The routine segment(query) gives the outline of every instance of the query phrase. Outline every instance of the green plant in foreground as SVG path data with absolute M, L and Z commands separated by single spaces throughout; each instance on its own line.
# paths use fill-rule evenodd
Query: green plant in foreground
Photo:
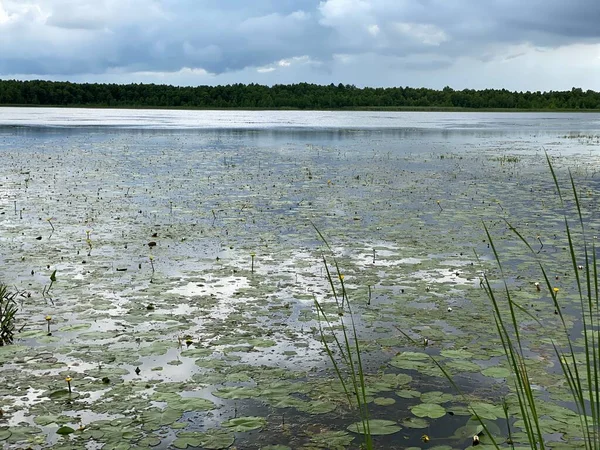
M 13 342 L 15 330 L 15 320 L 18 307 L 15 299 L 17 292 L 12 293 L 8 292 L 8 288 L 5 284 L 0 284 L 0 346 L 11 344 Z
M 598 332 L 600 321 L 600 308 L 596 249 L 594 241 L 588 242 L 584 216 L 573 177 L 569 171 L 570 189 L 574 208 L 571 213 L 578 225 L 573 228 L 564 197 L 550 158 L 546 157 L 562 209 L 570 259 L 579 297 L 579 319 L 582 325 L 583 349 L 583 359 L 579 360 L 577 355 L 578 347 L 571 336 L 571 331 L 558 300 L 559 289 L 552 284 L 545 268 L 538 255 L 522 234 L 507 222 L 510 230 L 522 241 L 533 256 L 540 270 L 553 303 L 555 312 L 559 317 L 559 326 L 566 339 L 566 349 L 561 349 L 555 340 L 551 340 L 555 354 L 572 397 L 573 406 L 579 418 L 579 431 L 582 447 L 588 450 L 600 450 L 600 362 Z M 489 230 L 484 223 L 485 230 L 498 266 L 503 285 L 503 296 L 507 300 L 508 314 L 502 311 L 500 294 L 495 292 L 489 279 L 484 274 L 484 286 L 493 306 L 495 323 L 512 373 L 520 414 L 529 443 L 530 448 L 543 450 L 548 448 L 540 411 L 528 371 L 526 350 L 516 314 L 523 312 L 541 324 L 518 304 L 513 299 L 501 261 L 500 257 Z M 582 258 L 585 264 L 578 263 Z
M 334 270 L 333 276 L 325 255 L 322 256 L 327 278 L 337 306 L 341 336 L 339 338 L 332 323 L 327 316 L 322 304 L 314 296 L 314 301 L 317 312 L 321 337 L 326 351 L 351 407 L 355 402 L 357 406 L 362 425 L 361 429 L 356 431 L 362 432 L 364 439 L 364 449 L 369 450 L 374 449 L 370 428 L 365 379 L 356 327 L 344 284 L 344 277 L 328 243 L 316 226 L 312 224 L 320 238 L 330 252 Z M 346 304 L 346 308 L 350 322 L 349 326 L 345 324 L 344 301 Z M 336 289 L 336 279 L 340 282 L 340 290 Z M 331 336 L 332 344 L 328 343 L 326 336 Z

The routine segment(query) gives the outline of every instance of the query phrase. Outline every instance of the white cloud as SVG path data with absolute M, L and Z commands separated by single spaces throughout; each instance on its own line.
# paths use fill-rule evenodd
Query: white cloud
M 366 0 L 328 0 L 324 1 L 321 1 L 318 8 L 322 16 L 321 22 L 323 25 L 330 26 L 345 25 L 350 20 L 360 19 L 370 14 L 372 9 L 371 2 Z
M 384 85 L 402 84 L 441 86 L 452 83 L 466 87 L 478 85 L 550 86 L 575 85 L 600 90 L 599 60 L 600 27 L 596 24 L 600 13 L 600 0 L 495 0 L 491 2 L 476 0 L 313 0 L 204 0 L 0 0 L 0 77 L 10 76 L 77 80 L 148 81 L 180 83 L 210 82 L 250 82 L 277 83 L 297 81 Z M 535 49 L 546 49 L 544 55 Z
M 443 30 L 436 26 L 431 24 L 405 23 L 395 23 L 395 29 L 402 34 L 416 41 L 426 45 L 438 46 L 440 44 L 449 40 L 448 36 Z
M 377 36 L 380 32 L 381 31 L 378 25 L 376 24 L 372 24 L 368 26 L 367 25 L 367 29 L 370 34 L 374 36 Z

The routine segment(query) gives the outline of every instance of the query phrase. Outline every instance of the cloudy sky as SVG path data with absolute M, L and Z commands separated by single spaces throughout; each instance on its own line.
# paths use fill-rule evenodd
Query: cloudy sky
M 573 86 L 600 91 L 600 0 L 0 0 L 0 78 L 67 80 L 81 82 L 150 82 L 183 85 L 245 83 L 271 84 L 305 82 L 354 84 L 358 86 L 404 86 L 442 88 L 447 85 L 456 89 L 489 87 L 516 90 L 567 90 Z

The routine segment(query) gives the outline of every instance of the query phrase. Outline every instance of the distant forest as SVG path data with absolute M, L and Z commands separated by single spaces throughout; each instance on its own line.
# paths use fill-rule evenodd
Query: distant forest
M 380 88 L 359 88 L 352 85 L 320 85 L 304 83 L 288 85 L 275 85 L 271 87 L 257 84 L 237 84 L 222 86 L 179 87 L 167 85 L 145 84 L 84 84 L 65 82 L 0 80 L 0 105 L 80 106 L 97 107 L 118 107 L 211 108 L 312 109 L 469 109 L 572 110 L 600 110 L 600 92 L 575 88 L 568 91 L 530 92 L 513 92 L 503 89 L 457 90 L 447 87 L 442 90 L 404 87 Z

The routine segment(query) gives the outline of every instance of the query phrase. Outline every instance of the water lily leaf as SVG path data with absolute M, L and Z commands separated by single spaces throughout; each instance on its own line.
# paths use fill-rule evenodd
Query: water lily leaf
M 445 408 L 438 404 L 430 403 L 421 403 L 421 404 L 413 406 L 410 409 L 413 414 L 418 417 L 428 417 L 433 419 L 443 417 L 446 413 Z
M 69 397 L 70 393 L 68 389 L 60 389 L 58 390 L 53 392 L 49 394 L 49 398 L 54 399 L 60 399 L 62 398 Z
M 454 396 L 448 393 L 444 393 L 440 391 L 431 391 L 422 394 L 420 398 L 422 403 L 433 403 L 440 404 L 449 402 L 453 400 Z
M 452 437 L 454 438 L 463 440 L 479 434 L 483 430 L 483 426 L 477 422 L 472 420 L 469 420 L 466 425 L 459 427 L 455 432 Z
M 59 331 L 63 332 L 67 332 L 78 331 L 88 329 L 92 326 L 88 323 L 83 323 L 79 324 L 69 325 L 59 328 Z
M 344 450 L 351 444 L 355 437 L 344 431 L 324 431 L 310 437 L 310 442 L 320 448 L 331 450 Z
M 198 432 L 182 432 L 177 435 L 177 440 L 173 441 L 172 446 L 179 449 L 186 449 L 188 446 L 193 447 L 199 447 L 201 444 L 201 439 L 202 433 Z
M 453 350 L 451 349 L 445 349 L 447 350 L 443 350 L 439 353 L 446 358 L 457 359 L 470 359 L 474 357 L 474 354 L 466 350 L 462 349 Z
M 402 429 L 396 422 L 389 420 L 375 419 L 369 420 L 369 427 L 371 435 L 387 435 L 396 433 Z M 362 421 L 351 424 L 347 428 L 348 430 L 355 433 L 363 434 L 363 425 Z
M 12 433 L 10 430 L 6 429 L 0 429 L 0 441 L 5 440 L 6 440 L 10 437 Z
M 331 412 L 336 409 L 336 405 L 332 402 L 317 400 L 313 401 L 305 402 L 295 407 L 300 411 L 305 412 L 311 414 L 322 414 Z
M 230 447 L 234 442 L 235 438 L 233 434 L 226 430 L 217 429 L 213 429 L 206 432 L 202 434 L 200 446 L 205 449 L 210 450 L 217 450 L 226 449 Z
M 379 397 L 378 397 L 374 399 L 374 403 L 377 405 L 382 406 L 387 406 L 395 404 L 396 402 L 393 398 Z
M 421 392 L 413 390 L 401 390 L 396 392 L 396 395 L 402 398 L 408 399 L 413 398 L 418 398 L 422 395 Z
M 475 402 L 470 404 L 470 407 L 480 418 L 485 419 L 494 420 L 500 417 L 504 417 L 504 411 L 502 407 L 482 402 Z
M 8 440 L 8 442 L 15 443 L 23 441 L 28 440 L 33 436 L 38 435 L 42 433 L 41 429 L 36 427 L 22 426 L 15 426 L 10 428 L 10 435 L 3 439 Z
M 212 355 L 214 351 L 213 349 L 203 348 L 191 348 L 193 349 L 189 349 L 182 351 L 180 355 L 183 356 L 193 358 L 204 357 Z
M 254 338 L 247 341 L 248 343 L 249 344 L 255 347 L 261 348 L 265 348 L 274 346 L 277 344 L 276 341 L 269 339 L 258 338 Z
M 243 386 L 234 386 L 232 387 L 227 387 L 219 388 L 211 394 L 219 398 L 230 399 L 245 399 L 259 397 L 261 394 L 259 389 Z
M 233 432 L 245 432 L 261 428 L 265 426 L 268 422 L 262 417 L 253 416 L 244 417 L 234 418 L 227 421 L 223 423 L 223 426 L 230 428 Z
M 148 436 L 144 438 L 137 442 L 138 447 L 143 447 L 141 448 L 148 447 L 153 447 L 157 446 L 161 443 L 161 439 L 155 436 Z
M 451 368 L 458 372 L 481 372 L 481 367 L 477 364 L 470 361 L 462 360 L 452 360 L 447 363 L 445 367 Z
M 401 423 L 402 426 L 408 428 L 421 429 L 426 428 L 429 426 L 429 422 L 423 418 L 415 417 L 409 417 L 404 420 Z
M 72 428 L 68 426 L 62 426 L 56 430 L 56 433 L 60 435 L 67 435 L 75 432 L 76 431 Z
M 43 426 L 49 425 L 53 423 L 58 423 L 59 419 L 57 418 L 60 416 L 52 415 L 39 415 L 33 418 L 34 422 L 38 425 Z
M 474 418 L 470 418 L 464 426 L 458 428 L 453 435 L 453 438 L 460 439 L 467 439 L 477 434 L 478 435 L 484 431 L 484 428 L 478 420 Z M 488 429 L 489 432 L 496 436 L 501 436 L 502 431 L 498 425 L 492 420 L 482 419 Z
M 507 378 L 509 377 L 511 373 L 509 369 L 502 367 L 490 367 L 483 370 L 482 374 L 489 377 L 498 378 Z

